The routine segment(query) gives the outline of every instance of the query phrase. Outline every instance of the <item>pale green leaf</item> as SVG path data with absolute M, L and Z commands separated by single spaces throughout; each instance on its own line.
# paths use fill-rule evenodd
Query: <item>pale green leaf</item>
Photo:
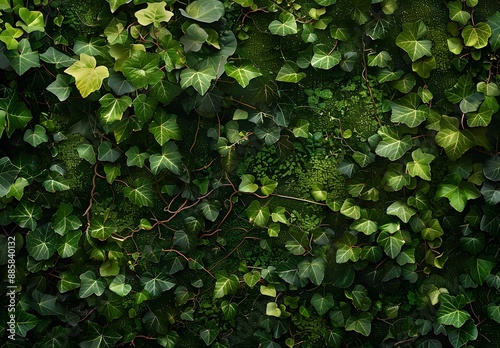
M 153 24 L 155 28 L 159 28 L 161 23 L 170 21 L 174 14 L 170 11 L 166 10 L 166 2 L 162 1 L 153 3 L 148 2 L 146 8 L 135 12 L 135 16 L 140 24 L 143 26 L 147 26 Z
M 235 79 L 243 88 L 247 87 L 251 80 L 257 77 L 262 76 L 261 72 L 249 61 L 242 61 L 237 66 L 232 62 L 228 62 L 224 67 L 226 74 L 231 77 Z
M 225 11 L 224 6 L 222 2 L 217 0 L 196 0 L 190 3 L 185 9 L 179 9 L 183 16 L 200 22 L 207 23 L 212 23 L 217 21 L 223 16 Z
M 75 78 L 76 86 L 80 92 L 83 98 L 100 89 L 102 85 L 103 80 L 109 76 L 108 68 L 104 66 L 98 66 L 95 58 L 84 53 L 80 54 L 80 59 L 63 71 Z

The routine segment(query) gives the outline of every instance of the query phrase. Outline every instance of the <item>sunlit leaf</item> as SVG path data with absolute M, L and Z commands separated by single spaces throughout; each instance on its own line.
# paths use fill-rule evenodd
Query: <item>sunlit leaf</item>
M 190 3 L 185 9 L 179 9 L 183 16 L 200 22 L 207 23 L 212 23 L 218 21 L 224 14 L 224 6 L 222 2 L 217 0 L 196 0 Z
M 413 62 L 425 56 L 431 57 L 432 55 L 431 49 L 432 45 L 432 41 L 428 40 L 421 40 L 427 34 L 427 29 L 425 25 L 422 20 L 420 20 L 414 23 L 403 23 L 403 30 L 396 38 L 396 45 L 403 49 L 406 53 L 407 52 Z
M 453 296 L 443 293 L 439 296 L 440 306 L 436 314 L 437 316 L 437 323 L 442 324 L 448 325 L 452 325 L 457 328 L 461 327 L 470 317 L 469 313 L 462 309 L 467 303 L 465 298 L 463 295 Z
M 435 199 L 446 197 L 449 201 L 450 204 L 456 211 L 461 212 L 465 209 L 468 200 L 476 199 L 480 197 L 481 195 L 477 188 L 471 183 L 467 181 L 463 181 L 459 174 L 451 174 L 446 177 L 444 181 L 439 184 L 435 195 Z
M 463 28 L 461 32 L 461 35 L 464 40 L 465 46 L 473 47 L 477 49 L 485 48 L 488 43 L 488 40 L 492 34 L 492 31 L 488 23 L 483 22 L 479 22 L 474 25 L 468 25 Z
M 226 295 L 234 293 L 239 287 L 239 282 L 238 277 L 234 274 L 228 275 L 226 271 L 221 271 L 216 274 L 216 282 L 214 290 L 213 297 L 215 299 L 223 297 Z
M 138 89 L 145 87 L 148 85 L 153 85 L 159 82 L 164 76 L 163 71 L 158 68 L 160 57 L 158 54 L 147 53 L 141 50 L 135 52 L 127 59 L 123 62 L 122 71 L 125 77 Z
M 176 144 L 170 141 L 165 144 L 162 147 L 161 153 L 157 154 L 154 154 L 149 157 L 150 167 L 152 171 L 156 176 L 161 170 L 166 169 L 175 174 L 180 175 L 183 169 L 182 166 L 182 156 L 178 150 L 178 148 Z
M 76 86 L 80 92 L 83 98 L 100 89 L 102 85 L 103 80 L 109 76 L 108 68 L 104 66 L 97 66 L 96 59 L 92 56 L 82 53 L 79 60 L 63 71 L 75 78 Z
M 257 77 L 262 76 L 261 72 L 255 67 L 251 61 L 241 61 L 237 67 L 233 62 L 228 62 L 224 67 L 226 74 L 231 77 L 235 79 L 243 88 L 247 87 L 251 80 Z
M 286 12 L 282 12 L 279 17 L 279 20 L 274 20 L 269 24 L 268 28 L 271 33 L 277 35 L 281 36 L 285 36 L 297 33 L 297 24 L 295 18 L 292 13 Z
M 104 280 L 100 278 L 97 278 L 96 274 L 90 270 L 83 273 L 79 276 L 81 283 L 79 293 L 80 298 L 86 298 L 94 294 L 97 296 L 99 296 L 103 294 L 106 287 L 106 284 Z
M 342 56 L 340 52 L 324 44 L 318 44 L 313 47 L 313 52 L 314 52 L 313 56 L 311 60 L 311 65 L 316 68 L 327 70 L 340 63 Z
M 162 1 L 161 2 L 147 3 L 147 7 L 141 10 L 135 12 L 135 16 L 140 24 L 146 26 L 153 24 L 155 28 L 159 28 L 161 23 L 170 21 L 174 14 L 170 11 L 166 10 L 166 2 Z
M 10 50 L 4 53 L 12 67 L 18 75 L 22 75 L 26 72 L 31 68 L 35 68 L 40 67 L 39 55 L 37 51 L 32 51 L 30 42 L 26 39 L 21 39 L 16 50 Z

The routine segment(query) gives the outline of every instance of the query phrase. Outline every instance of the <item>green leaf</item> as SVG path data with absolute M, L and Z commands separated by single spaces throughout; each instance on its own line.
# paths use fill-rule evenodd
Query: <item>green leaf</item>
M 430 57 L 424 57 L 412 63 L 412 71 L 417 73 L 420 77 L 425 78 L 429 78 L 432 70 L 436 69 L 437 65 L 436 60 L 434 56 Z
M 91 164 L 95 164 L 96 162 L 96 156 L 94 148 L 91 144 L 87 143 L 82 143 L 77 145 L 76 149 L 80 158 L 84 159 Z
M 47 260 L 55 253 L 56 249 L 57 236 L 54 234 L 47 224 L 30 231 L 26 237 L 26 244 L 28 252 L 36 261 Z
M 20 201 L 16 207 L 10 214 L 10 218 L 22 228 L 27 228 L 33 231 L 37 225 L 37 220 L 41 219 L 42 213 L 42 209 L 37 205 L 28 201 Z M 37 235 L 42 232 L 38 232 Z
M 483 171 L 484 176 L 488 179 L 495 182 L 500 181 L 500 156 L 496 155 L 498 156 L 493 156 L 489 158 L 484 162 Z
M 104 125 L 113 123 L 113 122 L 121 120 L 124 112 L 132 105 L 132 99 L 128 96 L 121 96 L 120 98 L 116 98 L 110 93 L 108 93 L 99 99 L 101 106 L 98 111 L 100 118 Z
M 89 228 L 90 235 L 94 238 L 96 238 L 103 241 L 109 238 L 112 234 L 117 232 L 117 228 L 113 221 L 109 219 L 105 221 L 103 217 L 99 216 L 98 217 L 94 217 L 91 221 Z
M 490 319 L 492 319 L 498 323 L 500 323 L 500 305 L 495 305 L 494 303 L 490 303 L 487 308 L 487 314 Z
M 22 36 L 24 32 L 23 31 L 22 29 L 12 27 L 8 22 L 5 22 L 5 29 L 1 32 L 0 33 L 0 41 L 4 42 L 6 44 L 7 50 L 16 50 L 18 47 L 19 42 L 16 39 Z
M 159 28 L 162 21 L 163 22 L 168 22 L 173 17 L 174 13 L 165 9 L 167 4 L 163 1 L 160 2 L 152 3 L 147 3 L 147 8 L 137 11 L 134 14 L 138 21 L 142 26 L 147 26 L 153 24 L 155 28 Z
M 321 6 L 329 6 L 336 3 L 337 0 L 315 0 L 315 2 Z
M 258 139 L 264 139 L 264 140 L 267 145 L 272 145 L 279 141 L 280 135 L 280 133 L 281 129 L 274 123 L 270 123 L 269 121 L 269 123 L 256 126 L 255 129 L 255 135 L 256 135 Z
M 316 202 L 323 201 L 325 201 L 327 198 L 327 191 L 322 190 L 322 185 L 318 184 L 313 184 L 312 188 L 311 189 L 311 195 Z
M 276 317 L 280 317 L 282 313 L 281 310 L 275 302 L 268 302 L 266 306 L 266 315 Z
M 444 233 L 444 232 L 439 222 L 440 221 L 436 219 L 432 219 L 430 220 L 425 222 L 424 226 L 425 226 L 421 231 L 421 235 L 423 239 L 429 241 L 433 241 L 437 238 L 441 237 Z
M 55 232 L 62 236 L 66 234 L 67 232 L 75 230 L 79 228 L 82 224 L 78 217 L 75 215 L 70 215 L 73 210 L 73 206 L 63 203 L 58 206 L 59 207 L 54 217 L 55 217 L 53 221 L 52 226 Z
M 224 14 L 224 6 L 222 2 L 217 0 L 196 0 L 188 4 L 185 10 L 179 8 L 179 10 L 183 16 L 200 22 L 207 23 L 212 23 L 218 21 Z
M 144 167 L 145 160 L 149 158 L 149 153 L 145 152 L 141 153 L 139 148 L 136 146 L 131 146 L 133 147 L 129 148 L 125 154 L 127 157 L 127 166 L 131 167 L 132 166 L 136 166 L 140 168 Z
M 447 41 L 449 51 L 453 53 L 454 54 L 458 55 L 462 52 L 463 46 L 462 40 L 460 38 L 454 37 L 450 37 L 452 38 L 448 38 Z
M 145 272 L 143 276 L 142 275 L 140 279 L 141 283 L 146 291 L 156 298 L 162 293 L 173 288 L 176 284 L 174 279 L 167 274 L 160 271 L 154 271 L 152 272 Z
M 138 89 L 143 88 L 149 85 L 151 86 L 159 82 L 164 76 L 163 71 L 158 68 L 160 57 L 158 54 L 147 53 L 141 50 L 134 52 L 130 57 L 123 62 L 122 71 L 125 77 Z
M 442 183 L 439 184 L 435 195 L 435 199 L 446 197 L 449 201 L 450 205 L 459 212 L 462 212 L 465 208 L 468 200 L 479 198 L 481 195 L 477 188 L 470 182 L 466 181 L 463 181 L 459 174 L 449 174 Z
M 105 291 L 106 285 L 105 281 L 100 278 L 97 278 L 95 273 L 90 270 L 83 273 L 79 276 L 81 283 L 79 291 L 79 298 L 86 298 L 94 294 L 97 296 L 101 296 Z
M 489 41 L 492 51 L 496 51 L 500 46 L 500 12 L 496 10 L 496 12 L 487 18 L 488 24 L 490 27 L 492 32 Z
M 390 55 L 387 51 L 382 51 L 378 53 L 372 53 L 368 55 L 368 66 L 377 66 L 381 68 L 384 68 L 388 66 L 392 60 L 392 58 Z
M 482 285 L 490 273 L 492 269 L 496 266 L 496 263 L 488 257 L 485 256 L 484 258 L 479 257 L 475 258 L 475 257 L 467 261 L 467 265 L 470 271 L 470 274 L 473 280 L 477 282 L 480 285 Z
M 448 334 L 448 338 L 453 347 L 453 348 L 457 348 L 464 347 L 467 342 L 470 341 L 476 340 L 478 336 L 478 330 L 473 320 L 469 320 L 461 327 L 450 330 Z
M 486 96 L 480 106 L 478 111 L 474 113 L 467 114 L 467 125 L 470 127 L 485 127 L 489 125 L 492 119 L 492 116 L 500 110 L 500 106 L 497 101 L 495 97 L 491 96 Z
M 39 56 L 37 51 L 32 51 L 30 43 L 27 39 L 21 39 L 16 50 L 10 50 L 4 53 L 12 67 L 18 75 L 22 75 L 26 72 L 31 68 L 35 68 L 40 67 Z
M 419 125 L 426 120 L 428 113 L 425 106 L 419 108 L 420 101 L 419 96 L 415 93 L 411 93 L 399 99 L 396 102 L 390 101 L 392 112 L 391 117 L 391 121 L 395 123 L 400 122 L 405 124 L 410 127 L 415 127 Z
M 242 192 L 251 193 L 257 191 L 258 187 L 259 186 L 253 182 L 255 182 L 255 178 L 253 175 L 249 174 L 245 174 L 241 176 L 242 180 L 239 186 L 238 191 Z
M 47 90 L 55 95 L 61 102 L 64 101 L 70 96 L 72 88 L 70 86 L 71 81 L 71 77 L 66 75 L 60 74 L 58 74 L 55 81 L 50 84 L 46 87 Z
M 235 79 L 243 88 L 247 87 L 251 80 L 257 77 L 262 76 L 261 72 L 253 65 L 251 61 L 244 60 L 240 62 L 238 67 L 235 66 L 234 62 L 228 62 L 224 67 L 226 74 L 231 77 Z
M 36 124 L 34 130 L 29 129 L 27 130 L 26 131 L 24 135 L 23 140 L 31 145 L 31 146 L 36 147 L 41 144 L 47 142 L 48 142 L 48 137 L 46 133 L 46 129 L 42 126 L 38 124 Z
M 443 115 L 440 122 L 440 129 L 435 138 L 435 143 L 444 148 L 447 156 L 452 160 L 455 160 L 459 158 L 474 145 L 474 139 L 471 133 L 466 129 L 461 131 L 459 127 L 459 122 L 457 118 Z
M 76 86 L 80 92 L 83 98 L 100 89 L 102 85 L 103 80 L 109 76 L 108 68 L 104 66 L 98 66 L 95 58 L 84 53 L 80 54 L 80 59 L 63 71 L 75 78 Z
M 30 11 L 28 8 L 22 7 L 18 11 L 19 17 L 23 20 L 16 22 L 16 26 L 23 28 L 25 32 L 30 33 L 36 31 L 45 32 L 45 23 L 43 14 L 39 11 Z
M 268 207 L 264 206 L 262 207 L 259 201 L 255 200 L 254 200 L 246 210 L 246 213 L 248 218 L 250 222 L 258 226 L 262 227 L 266 225 L 270 217 L 270 212 Z
M 78 230 L 74 231 L 71 231 L 67 233 L 57 241 L 56 249 L 61 258 L 65 258 L 73 256 L 79 249 L 79 242 L 82 235 L 82 232 Z
M 378 227 L 377 222 L 370 219 L 364 218 L 363 217 L 353 222 L 350 226 L 351 229 L 364 233 L 366 235 L 370 235 L 377 231 Z
M 5 196 L 7 198 L 15 197 L 18 201 L 21 200 L 21 199 L 24 194 L 24 188 L 28 186 L 29 186 L 29 182 L 24 178 L 22 177 L 18 177 L 15 182 L 11 185 L 9 190 Z
M 156 175 L 163 169 L 167 169 L 171 172 L 175 174 L 180 175 L 183 169 L 182 156 L 178 150 L 178 148 L 176 144 L 172 142 L 168 142 L 162 146 L 162 150 L 161 154 L 154 154 L 149 157 L 151 171 Z
M 201 28 L 198 24 L 194 23 L 187 27 L 184 35 L 180 38 L 180 42 L 183 46 L 185 52 L 198 52 L 202 48 L 204 43 L 209 39 L 209 35 L 205 29 Z
M 151 182 L 144 178 L 139 178 L 134 180 L 134 184 L 135 188 L 129 187 L 123 188 L 124 196 L 128 198 L 136 205 L 140 207 L 154 207 L 154 201 L 153 203 L 154 197 L 153 188 Z
M 79 278 L 74 275 L 71 271 L 64 271 L 59 273 L 59 277 L 60 279 L 58 283 L 57 284 L 57 288 L 61 294 L 75 289 L 79 287 L 80 286 L 80 282 Z
M 213 323 L 214 322 L 209 322 L 208 324 L 208 328 L 202 329 L 199 330 L 199 333 L 200 337 L 207 346 L 211 345 L 215 340 L 217 337 L 219 331 L 218 326 Z
M 125 275 L 121 274 L 117 274 L 109 286 L 109 289 L 118 295 L 122 297 L 126 296 L 132 289 L 132 288 L 129 284 L 125 284 Z
M 328 46 L 324 44 L 318 44 L 313 47 L 313 56 L 311 60 L 311 65 L 316 68 L 327 70 L 338 64 L 341 60 L 341 53 Z
M 205 199 L 203 201 L 198 204 L 197 209 L 199 209 L 205 218 L 210 221 L 214 222 L 217 218 L 220 212 L 221 208 L 220 202 L 218 201 L 209 201 Z
M 223 316 L 225 320 L 231 320 L 235 319 L 238 313 L 238 304 L 233 302 L 230 303 L 224 300 L 221 304 L 221 309 L 223 313 Z
M 327 293 L 324 297 L 319 293 L 316 292 L 311 299 L 311 304 L 315 309 L 317 313 L 321 316 L 327 313 L 330 309 L 334 307 L 334 301 L 333 296 L 331 293 Z
M 315 259 L 301 261 L 298 265 L 298 274 L 300 278 L 308 278 L 314 284 L 318 286 L 322 283 L 325 275 L 326 265 L 325 260 L 320 257 L 313 258 Z
M 31 330 L 37 326 L 40 321 L 36 316 L 25 312 L 24 310 L 16 310 L 15 331 L 16 335 L 18 335 L 22 337 L 26 337 L 27 333 Z
M 19 173 L 19 169 L 13 165 L 8 157 L 2 157 L 0 160 L 0 197 L 6 196 L 9 192 L 14 181 Z
M 396 128 L 391 128 L 386 126 L 382 126 L 377 132 L 382 138 L 382 141 L 379 142 L 375 150 L 376 153 L 380 156 L 385 157 L 393 161 L 394 161 L 400 158 L 410 149 L 412 145 L 411 140 L 411 136 L 407 135 L 401 138 L 401 137 Z
M 181 140 L 182 136 L 180 128 L 177 123 L 177 116 L 173 114 L 169 114 L 163 111 L 155 113 L 153 120 L 149 126 L 149 130 L 154 136 L 157 142 L 162 146 L 171 139 L 176 140 Z
M 350 218 L 357 220 L 361 217 L 361 208 L 357 205 L 355 203 L 354 199 L 351 198 L 347 198 L 343 203 L 340 210 L 341 214 Z
M 297 64 L 295 62 L 291 61 L 285 61 L 285 63 L 282 68 L 278 71 L 278 73 L 276 77 L 276 81 L 295 83 L 297 83 L 305 77 L 306 77 L 306 74 L 302 72 L 298 72 L 299 68 Z
M 392 259 L 396 258 L 400 252 L 402 247 L 405 243 L 401 230 L 399 230 L 392 234 L 386 231 L 382 231 L 377 238 L 377 243 L 383 248 L 385 253 Z
M 131 2 L 133 0 L 107 0 L 108 4 L 109 2 L 111 12 L 113 13 L 121 6 L 125 4 L 127 4 Z
M 366 288 L 362 285 L 356 285 L 351 292 L 346 290 L 344 292 L 346 297 L 352 300 L 353 305 L 357 309 L 365 312 L 369 310 L 372 304 L 372 302 L 368 296 L 368 293 Z
M 38 290 L 34 290 L 32 294 L 34 302 L 34 308 L 39 314 L 43 316 L 58 315 L 62 315 L 63 310 L 61 304 L 57 302 L 57 297 L 47 294 L 42 293 Z
M 466 25 L 470 18 L 470 14 L 466 11 L 463 10 L 462 3 L 460 0 L 455 0 L 457 1 L 451 1 L 447 4 L 449 11 L 449 19 L 458 22 L 463 26 Z
M 260 179 L 260 181 L 262 186 L 260 188 L 262 194 L 266 196 L 272 194 L 278 185 L 278 182 L 271 179 L 270 180 L 267 176 Z
M 309 136 L 309 125 L 310 125 L 308 121 L 303 119 L 298 119 L 300 120 L 297 120 L 294 129 L 293 127 L 293 132 L 295 137 L 308 138 Z
M 462 309 L 467 303 L 465 297 L 462 295 L 455 296 L 455 297 L 445 293 L 439 295 L 440 306 L 436 314 L 437 318 L 437 323 L 447 325 L 452 325 L 456 328 L 461 327 L 470 317 L 469 313 Z
M 392 81 L 390 84 L 392 87 L 405 94 L 410 92 L 416 84 L 416 80 L 413 74 L 409 73 L 410 74 L 407 74 L 402 78 L 396 81 Z
M 64 53 L 59 51 L 53 47 L 49 47 L 45 53 L 41 54 L 39 56 L 41 60 L 45 62 L 50 64 L 54 64 L 57 69 L 70 66 L 77 60 L 72 57 L 71 57 Z M 63 76 L 65 75 L 60 75 Z
M 282 12 L 279 17 L 279 20 L 274 20 L 269 24 L 268 29 L 272 34 L 281 36 L 285 36 L 297 33 L 297 24 L 294 15 L 288 12 Z
M 229 275 L 224 271 L 220 271 L 215 274 L 216 282 L 213 295 L 213 299 L 221 298 L 229 294 L 235 293 L 239 286 L 239 282 L 238 277 L 234 274 Z
M 406 168 L 407 168 L 409 174 L 413 177 L 418 176 L 423 179 L 429 181 L 431 180 L 431 169 L 430 164 L 435 157 L 434 155 L 425 153 L 420 149 L 418 149 L 412 152 L 412 156 L 413 162 L 407 162 Z
M 244 274 L 243 278 L 246 284 L 251 288 L 252 288 L 258 283 L 261 278 L 260 272 L 256 270 L 251 270 L 253 271 Z
M 211 84 L 211 80 L 216 79 L 215 69 L 210 65 L 204 67 L 197 71 L 193 69 L 189 68 L 184 69 L 180 74 L 180 85 L 183 90 L 191 86 L 200 94 L 203 95 L 207 92 Z
M 374 317 L 370 314 L 365 312 L 361 312 L 355 316 L 350 316 L 347 320 L 345 324 L 345 331 L 355 331 L 366 337 L 370 336 L 371 330 L 371 322 Z
M 403 30 L 396 38 L 396 45 L 404 50 L 410 57 L 413 62 L 425 56 L 432 56 L 431 48 L 433 43 L 429 40 L 421 40 L 422 36 L 423 38 L 427 32 L 427 29 L 425 25 L 422 20 L 420 20 L 414 23 L 403 23 Z
M 479 49 L 484 48 L 488 43 L 488 39 L 492 36 L 492 31 L 490 27 L 486 22 L 480 22 L 474 25 L 468 25 L 463 28 L 461 32 L 461 35 L 464 40 L 465 46 L 472 47 Z
M 119 151 L 113 148 L 113 144 L 109 141 L 104 141 L 99 145 L 98 150 L 98 160 L 101 161 L 110 162 L 112 163 L 116 161 L 120 156 L 121 155 Z
M 411 178 L 409 174 L 405 170 L 405 169 L 401 164 L 397 163 L 390 163 L 387 171 L 384 175 L 382 182 L 385 190 L 390 191 L 397 191 L 401 190 L 404 186 L 408 186 L 411 182 Z M 385 187 L 386 184 L 389 187 Z

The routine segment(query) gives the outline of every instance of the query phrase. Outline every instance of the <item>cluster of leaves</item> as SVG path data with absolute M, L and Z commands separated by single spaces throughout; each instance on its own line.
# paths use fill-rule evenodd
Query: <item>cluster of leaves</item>
M 500 12 L 488 7 L 488 0 L 448 1 L 435 6 L 447 6 L 450 22 L 445 24 L 455 84 L 438 100 L 426 83 L 435 70 L 434 43 L 427 38 L 426 17 L 396 27 L 394 17 L 408 5 L 394 0 L 330 0 L 271 2 L 261 7 L 251 0 L 195 0 L 186 5 L 175 1 L 109 0 L 82 3 L 77 10 L 95 14 L 91 23 L 58 0 L 0 0 L 0 68 L 4 77 L 0 86 L 0 224 L 7 235 L 16 238 L 16 339 L 12 346 L 59 347 L 111 347 L 119 345 L 197 346 L 328 347 L 414 344 L 418 347 L 462 346 L 481 337 L 495 339 L 490 326 L 500 324 L 499 220 L 500 186 L 498 75 L 500 39 Z M 341 129 L 344 115 L 333 115 L 328 133 L 310 132 L 315 119 L 295 118 L 295 109 L 318 107 L 320 96 L 326 105 L 336 101 L 335 85 L 317 89 L 316 81 L 330 80 L 350 86 L 365 82 L 364 99 L 371 98 L 372 110 L 364 114 L 379 125 L 375 135 L 352 137 L 352 130 Z M 288 196 L 280 190 L 295 178 L 265 175 L 255 177 L 240 159 L 257 154 L 276 154 L 270 163 L 277 165 L 296 155 L 333 165 L 331 178 L 346 176 L 347 198 L 318 183 L 310 184 L 308 196 Z M 244 56 L 238 48 L 251 35 L 267 36 L 280 45 L 279 69 L 270 72 L 260 68 L 263 57 Z M 300 204 L 318 207 L 321 215 L 308 225 L 300 221 Z M 74 14 L 82 27 L 96 26 L 96 34 L 68 37 L 63 29 L 79 27 Z M 1 235 L 0 264 L 8 264 L 7 236 Z M 308 105 L 297 105 L 293 96 L 303 94 L 302 83 L 307 85 Z M 267 25 L 253 33 L 246 17 L 254 17 Z M 251 256 L 257 252 L 267 255 L 251 265 Z M 7 340 L 6 320 L 1 320 L 0 329 Z M 480 22 L 473 17 L 486 9 L 488 13 Z

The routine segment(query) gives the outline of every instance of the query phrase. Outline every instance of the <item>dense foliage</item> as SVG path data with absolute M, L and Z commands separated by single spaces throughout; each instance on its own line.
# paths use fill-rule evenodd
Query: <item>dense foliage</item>
M 498 71 L 500 63 L 500 1 L 496 0 L 195 0 L 185 3 L 172 0 L 0 0 L 0 226 L 0 265 L 16 264 L 15 341 L 9 333 L 7 310 L 0 323 L 1 337 L 12 347 L 104 347 L 127 346 L 200 347 L 445 347 L 500 346 L 500 132 Z M 15 257 L 7 246 L 12 237 L 16 240 Z

